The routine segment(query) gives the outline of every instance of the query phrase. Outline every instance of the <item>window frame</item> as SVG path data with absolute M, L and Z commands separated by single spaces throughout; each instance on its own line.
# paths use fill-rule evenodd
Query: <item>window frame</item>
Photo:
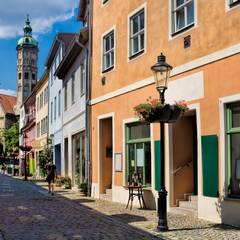
M 58 92 L 58 115 L 60 118 L 61 114 L 61 88 Z
M 232 158 L 231 153 L 232 155 L 231 148 L 232 144 L 231 141 L 231 137 L 233 134 L 237 134 L 240 133 L 240 126 L 236 127 L 233 127 L 232 122 L 232 115 L 233 115 L 231 107 L 232 104 L 239 102 L 239 106 L 240 104 L 240 99 L 239 101 L 235 101 L 226 103 L 225 107 L 226 123 L 225 129 L 226 137 L 226 143 L 227 155 L 226 153 L 227 159 L 226 164 L 227 189 L 227 194 L 229 198 L 235 198 L 240 199 L 240 194 L 234 194 L 230 192 L 229 191 L 228 187 L 231 186 L 231 181 L 230 183 L 232 176 Z
M 135 58 L 137 56 L 145 52 L 146 44 L 146 12 L 145 7 L 141 7 L 141 9 L 139 9 L 130 16 L 129 17 L 128 25 L 129 31 L 128 42 L 129 40 L 129 52 L 128 50 L 129 59 Z M 133 33 L 133 18 L 134 20 L 137 16 L 138 20 L 138 31 L 139 32 Z M 136 38 L 137 36 L 138 42 L 138 47 L 139 47 L 138 51 L 134 52 L 133 51 L 134 47 L 134 43 L 133 39 Z M 140 20 L 140 16 L 143 12 L 144 20 L 144 26 L 143 28 L 139 30 L 139 29 L 141 25 Z M 143 35 L 144 36 L 143 47 L 144 48 L 140 48 L 141 44 L 141 35 Z
M 76 76 L 75 77 L 76 73 L 74 71 L 71 76 L 71 94 L 72 106 L 75 102 L 75 96 L 76 98 L 75 94 Z
M 171 9 L 170 7 L 171 15 L 171 36 L 174 36 L 187 30 L 195 26 L 196 24 L 196 9 L 197 1 L 195 0 L 184 0 L 184 3 L 176 7 L 176 1 L 178 0 L 170 0 L 171 2 Z M 181 11 L 179 10 L 184 9 L 184 26 L 181 28 L 177 29 L 177 11 Z M 187 21 L 187 6 L 191 4 L 192 2 L 193 4 L 193 22 L 188 24 Z
M 228 0 L 228 4 L 229 8 L 232 8 L 240 4 L 240 0 Z
M 85 85 L 86 79 L 86 71 L 85 66 L 86 68 L 85 60 L 85 58 L 80 65 L 80 94 L 82 97 L 85 93 L 85 91 L 86 83 Z
M 136 145 L 139 144 L 143 144 L 143 152 L 145 149 L 145 144 L 148 143 L 150 144 L 150 153 L 151 151 L 151 128 L 149 123 L 149 126 L 150 136 L 146 138 L 130 139 L 130 127 L 139 125 L 143 124 L 140 122 L 134 122 L 130 123 L 126 123 L 125 128 L 125 170 L 125 181 L 128 182 L 130 177 L 129 174 L 130 174 L 129 171 L 129 145 L 132 144 Z M 151 181 L 150 185 L 145 183 L 146 179 L 146 168 L 145 155 L 145 151 L 144 154 L 144 165 L 143 170 L 142 183 L 143 185 L 147 185 L 147 187 L 151 187 L 153 183 L 152 174 L 152 167 L 150 173 Z M 134 151 L 136 156 L 136 146 L 134 146 Z M 137 167 L 136 162 L 137 161 L 135 157 L 135 168 Z M 152 166 L 152 161 L 150 158 L 150 163 Z
M 66 112 L 68 105 L 67 107 L 68 104 L 67 97 L 68 93 L 67 95 L 67 89 L 68 91 L 67 86 L 69 84 L 66 83 L 64 87 L 64 109 Z
M 101 69 L 102 73 L 108 72 L 109 71 L 113 69 L 114 69 L 115 65 L 115 59 L 116 53 L 115 49 L 116 43 L 115 28 L 116 27 L 112 28 L 108 31 L 102 35 L 102 41 L 101 45 L 102 53 L 101 57 L 102 61 L 102 65 Z M 113 46 L 111 46 L 109 50 L 105 51 L 105 48 L 106 38 L 110 37 L 113 33 Z M 110 56 L 110 64 L 107 68 L 105 65 L 105 57 L 108 53 Z M 113 53 L 113 62 L 111 62 L 111 53 Z M 110 43 L 111 45 L 111 41 L 110 39 Z

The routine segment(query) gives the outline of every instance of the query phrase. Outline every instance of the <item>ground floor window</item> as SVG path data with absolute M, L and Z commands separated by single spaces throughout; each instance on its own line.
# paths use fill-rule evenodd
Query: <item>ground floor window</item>
M 73 170 L 74 178 L 74 185 L 79 186 L 82 184 L 80 183 L 84 183 L 86 179 L 85 168 L 86 170 L 85 153 L 85 132 L 81 132 L 72 136 L 72 156 L 74 171 Z
M 236 102 L 227 104 L 227 122 L 226 126 L 227 142 L 227 171 L 228 189 L 228 193 L 230 197 L 239 197 L 240 199 L 240 101 Z
M 130 124 L 126 126 L 126 178 L 128 182 L 131 182 L 134 174 L 136 173 L 139 177 L 139 181 L 144 185 L 151 186 L 151 155 L 150 132 L 150 124 L 134 123 L 135 124 Z

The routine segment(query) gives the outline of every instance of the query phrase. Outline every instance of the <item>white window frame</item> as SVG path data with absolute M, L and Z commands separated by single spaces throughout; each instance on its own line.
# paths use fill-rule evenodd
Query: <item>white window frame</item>
M 197 3 L 196 0 L 184 0 L 184 3 L 181 5 L 177 7 L 176 6 L 176 1 L 178 0 L 170 0 L 171 2 L 171 9 L 170 7 L 171 13 L 171 34 L 173 35 L 178 34 L 178 33 L 183 31 L 183 30 L 195 25 L 196 23 L 196 7 L 195 7 Z M 178 29 L 177 28 L 177 16 L 176 12 L 182 9 L 184 8 L 184 21 L 185 23 L 183 27 Z M 188 24 L 187 21 L 187 7 L 192 1 L 194 5 L 193 8 L 193 14 L 194 14 L 193 18 L 193 22 Z
M 225 7 L 226 12 L 236 8 L 239 7 L 240 7 L 240 0 L 226 0 Z
M 146 2 L 140 6 L 133 11 L 129 13 L 127 17 L 128 25 L 128 29 L 127 46 L 128 46 L 127 53 L 127 62 L 128 62 L 132 61 L 143 55 L 147 52 L 147 4 Z M 131 32 L 130 31 L 131 18 L 142 10 L 144 11 L 144 50 L 140 52 L 142 53 L 140 54 L 136 54 L 131 56 L 131 51 L 130 36 Z
M 57 96 L 55 96 L 54 99 L 54 120 L 56 120 L 57 112 Z
M 101 5 L 102 7 L 106 5 L 111 1 L 109 0 L 101 0 Z
M 58 92 L 58 116 L 61 116 L 61 88 Z
M 68 106 L 68 98 L 67 100 L 68 95 L 67 92 L 68 88 L 67 85 L 69 84 L 66 83 L 64 87 L 64 110 L 66 111 L 68 107 L 67 104 Z
M 76 80 L 76 75 L 75 77 L 76 73 L 74 72 L 73 71 L 71 78 L 71 91 L 72 105 L 75 103 L 75 96 L 76 98 L 75 94 L 76 96 L 75 92 Z
M 102 42 L 101 44 L 102 48 L 102 52 L 101 56 L 102 60 L 101 69 L 102 73 L 103 73 L 112 69 L 114 69 L 115 65 L 115 61 L 116 53 L 115 49 L 116 43 L 115 28 L 111 28 L 109 31 L 103 34 L 101 40 L 102 38 Z M 113 42 L 114 40 L 113 47 L 111 49 L 105 52 L 105 39 L 111 35 L 113 34 Z M 105 55 L 113 53 L 113 63 L 111 63 L 111 57 L 110 60 L 110 66 L 106 67 L 105 64 Z
M 85 89 L 86 83 L 85 85 L 86 79 L 86 68 L 85 70 L 86 66 L 85 61 L 84 59 L 80 65 L 80 92 L 81 96 L 85 94 Z
M 143 52 L 144 52 L 145 47 L 145 13 L 145 9 L 143 8 L 136 13 L 130 17 L 129 22 L 129 42 L 130 47 L 129 50 L 129 56 L 130 58 L 135 56 Z M 140 28 L 140 16 L 143 12 L 144 20 L 144 25 L 143 29 L 138 30 L 138 32 L 134 33 L 133 32 L 133 20 L 136 16 L 137 18 L 138 24 L 138 28 Z M 134 47 L 134 43 L 133 39 L 136 38 L 137 36 L 139 49 L 135 52 L 133 52 Z M 141 46 L 141 35 L 143 35 L 144 36 L 143 47 L 144 48 L 140 48 Z
M 50 109 L 51 117 L 50 121 L 51 119 L 51 125 L 53 122 L 53 102 L 51 102 Z

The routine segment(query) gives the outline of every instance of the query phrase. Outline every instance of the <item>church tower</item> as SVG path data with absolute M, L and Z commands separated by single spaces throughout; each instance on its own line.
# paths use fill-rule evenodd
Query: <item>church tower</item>
M 24 31 L 24 37 L 20 38 L 17 44 L 16 51 L 17 49 L 17 104 L 15 107 L 15 114 L 19 115 L 20 108 L 24 101 L 29 96 L 37 81 L 38 65 L 38 43 L 32 36 L 32 29 L 30 23 L 29 17 L 28 15 L 23 29 Z

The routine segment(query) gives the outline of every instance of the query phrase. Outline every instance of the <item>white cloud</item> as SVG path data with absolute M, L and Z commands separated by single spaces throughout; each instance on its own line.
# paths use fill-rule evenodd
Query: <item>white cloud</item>
M 12 96 L 16 96 L 16 91 L 15 90 L 7 89 L 0 89 L 0 94 L 11 95 Z
M 72 17 L 74 9 L 78 5 L 79 0 L 0 0 L 0 39 L 4 39 L 19 36 L 23 34 L 23 28 L 27 14 L 30 14 L 30 19 L 34 34 L 37 35 L 50 31 L 54 23 L 64 21 Z

